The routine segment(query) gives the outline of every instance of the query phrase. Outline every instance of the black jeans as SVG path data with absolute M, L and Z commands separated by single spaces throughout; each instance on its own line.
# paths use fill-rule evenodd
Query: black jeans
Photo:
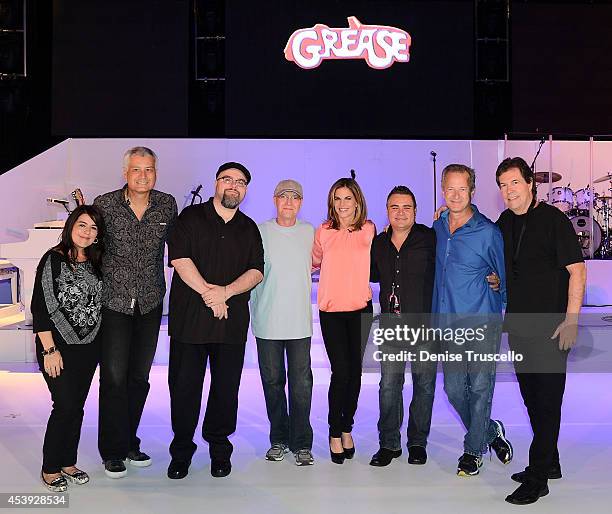
M 331 371 L 330 385 L 328 395 L 329 410 L 328 419 L 330 437 L 340 437 L 342 432 L 348 433 L 352 431 L 361 385 L 362 363 L 366 344 L 372 320 L 372 305 L 369 301 L 366 307 L 357 311 L 343 312 L 329 312 L 319 311 L 320 326 L 327 354 L 330 361 Z
M 406 363 L 401 361 L 381 361 L 381 377 L 379 387 L 379 405 L 380 413 L 378 425 L 380 447 L 395 450 L 401 449 L 401 440 L 400 431 L 403 421 L 404 414 L 403 397 L 402 391 L 405 380 Z M 432 411 L 434 400 L 436 380 L 437 362 L 433 361 L 417 361 L 412 363 L 412 379 L 413 387 L 412 398 L 409 409 L 409 418 L 407 432 L 407 446 L 419 446 L 426 447 L 431 425 Z
M 212 460 L 225 461 L 230 459 L 233 447 L 227 436 L 235 432 L 237 423 L 238 395 L 245 353 L 245 343 L 233 344 L 210 343 L 206 344 L 195 344 L 183 343 L 173 338 L 170 343 L 168 378 L 171 404 L 171 420 L 174 437 L 170 447 L 170 453 L 173 460 L 189 462 L 198 447 L 193 441 L 200 413 L 203 385 L 207 361 L 210 363 L 211 382 L 201 436 L 209 443 L 209 452 Z
M 533 438 L 529 450 L 529 464 L 527 469 L 534 480 L 540 483 L 546 483 L 548 471 L 552 465 L 559 464 L 558 441 L 561 419 L 561 410 L 566 381 L 566 372 L 548 373 L 521 372 L 521 366 L 515 362 L 516 374 L 522 396 L 528 413 L 533 434 Z M 558 350 L 558 342 L 545 338 L 534 340 L 509 335 L 509 347 L 513 350 L 524 355 L 524 360 L 528 363 L 526 369 L 533 370 L 534 366 L 529 366 L 530 362 L 542 362 L 546 364 L 545 355 L 550 353 L 548 361 L 555 360 L 555 369 L 559 372 L 559 362 L 566 362 L 568 353 Z
M 90 344 L 82 345 L 62 345 L 60 351 L 64 367 L 58 378 L 51 378 L 44 370 L 44 358 L 41 353 L 42 346 L 37 336 L 36 340 L 37 358 L 39 366 L 51 395 L 53 406 L 47 425 L 44 441 L 42 470 L 48 474 L 60 472 L 61 468 L 71 467 L 77 463 L 77 452 L 84 413 L 84 406 L 99 359 L 99 337 Z
M 148 393 L 150 388 L 149 375 L 156 349 L 162 314 L 162 305 L 144 315 L 136 308 L 133 316 L 103 308 L 101 361 L 100 366 L 99 422 L 98 445 L 102 460 L 125 459 L 129 451 L 136 451 L 140 449 L 140 440 L 137 436 L 137 432 Z
M 301 449 L 312 449 L 313 433 L 310 421 L 310 416 L 313 380 L 310 355 L 311 337 L 292 340 L 273 340 L 256 338 L 260 372 L 270 427 L 270 444 L 281 443 L 287 445 L 293 453 Z M 285 389 L 288 377 L 289 406 L 287 400 Z M 288 373 L 285 368 L 285 352 L 286 354 Z

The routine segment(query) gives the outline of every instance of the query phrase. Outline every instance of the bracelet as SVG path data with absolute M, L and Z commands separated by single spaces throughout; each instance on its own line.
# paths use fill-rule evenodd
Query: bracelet
M 51 346 L 49 349 L 45 350 L 42 351 L 42 355 L 45 356 L 50 355 L 56 352 L 57 350 L 58 349 L 54 346 Z

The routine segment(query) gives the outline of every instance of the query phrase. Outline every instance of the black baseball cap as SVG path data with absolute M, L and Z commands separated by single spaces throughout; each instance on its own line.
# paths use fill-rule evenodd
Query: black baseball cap
M 219 167 L 216 173 L 216 178 L 219 178 L 219 175 L 224 171 L 230 169 L 236 169 L 243 173 L 245 177 L 248 185 L 251 180 L 251 175 L 248 169 L 243 165 L 237 162 L 226 162 Z

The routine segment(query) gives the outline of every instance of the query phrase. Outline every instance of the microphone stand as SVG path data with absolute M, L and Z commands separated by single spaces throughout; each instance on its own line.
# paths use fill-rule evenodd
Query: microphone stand
M 533 174 L 534 172 L 533 186 L 532 191 L 534 195 L 534 198 L 537 198 L 537 184 L 535 181 L 535 164 L 538 157 L 545 142 L 545 138 L 543 135 L 540 140 L 538 149 L 535 155 L 530 167 L 532 171 Z
M 193 196 L 192 197 L 190 205 L 194 205 L 196 198 L 199 198 L 199 202 L 197 203 L 201 204 L 203 200 L 199 193 L 202 188 L 201 184 L 196 187 L 197 188 L 189 193 Z
M 534 171 L 535 173 L 535 166 L 534 168 L 537 159 L 545 142 L 545 138 L 543 137 L 542 137 L 539 143 L 539 146 L 537 151 L 532 162 L 530 167 L 533 173 Z
M 433 203 L 434 213 L 437 209 L 437 188 L 436 167 L 436 160 L 437 154 L 435 151 L 431 151 L 430 154 L 432 156 L 433 160 Z

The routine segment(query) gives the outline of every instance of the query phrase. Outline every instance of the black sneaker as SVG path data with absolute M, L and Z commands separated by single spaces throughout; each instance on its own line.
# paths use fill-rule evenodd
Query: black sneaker
M 467 453 L 464 453 L 460 458 L 458 463 L 457 474 L 458 476 L 465 477 L 474 476 L 479 474 L 479 470 L 482 465 L 482 457 L 478 457 Z
M 147 467 L 152 464 L 152 460 L 150 456 L 145 453 L 139 450 L 135 450 L 128 452 L 126 461 L 132 465 L 138 467 Z
M 505 436 L 505 429 L 502 422 L 498 420 L 491 420 L 496 426 L 498 434 L 496 438 L 489 444 L 489 449 L 494 451 L 498 459 L 504 464 L 509 464 L 513 458 L 513 448 L 509 440 Z
M 110 478 L 114 479 L 118 479 L 126 476 L 127 472 L 123 460 L 119 459 L 112 459 L 104 462 L 105 474 Z

